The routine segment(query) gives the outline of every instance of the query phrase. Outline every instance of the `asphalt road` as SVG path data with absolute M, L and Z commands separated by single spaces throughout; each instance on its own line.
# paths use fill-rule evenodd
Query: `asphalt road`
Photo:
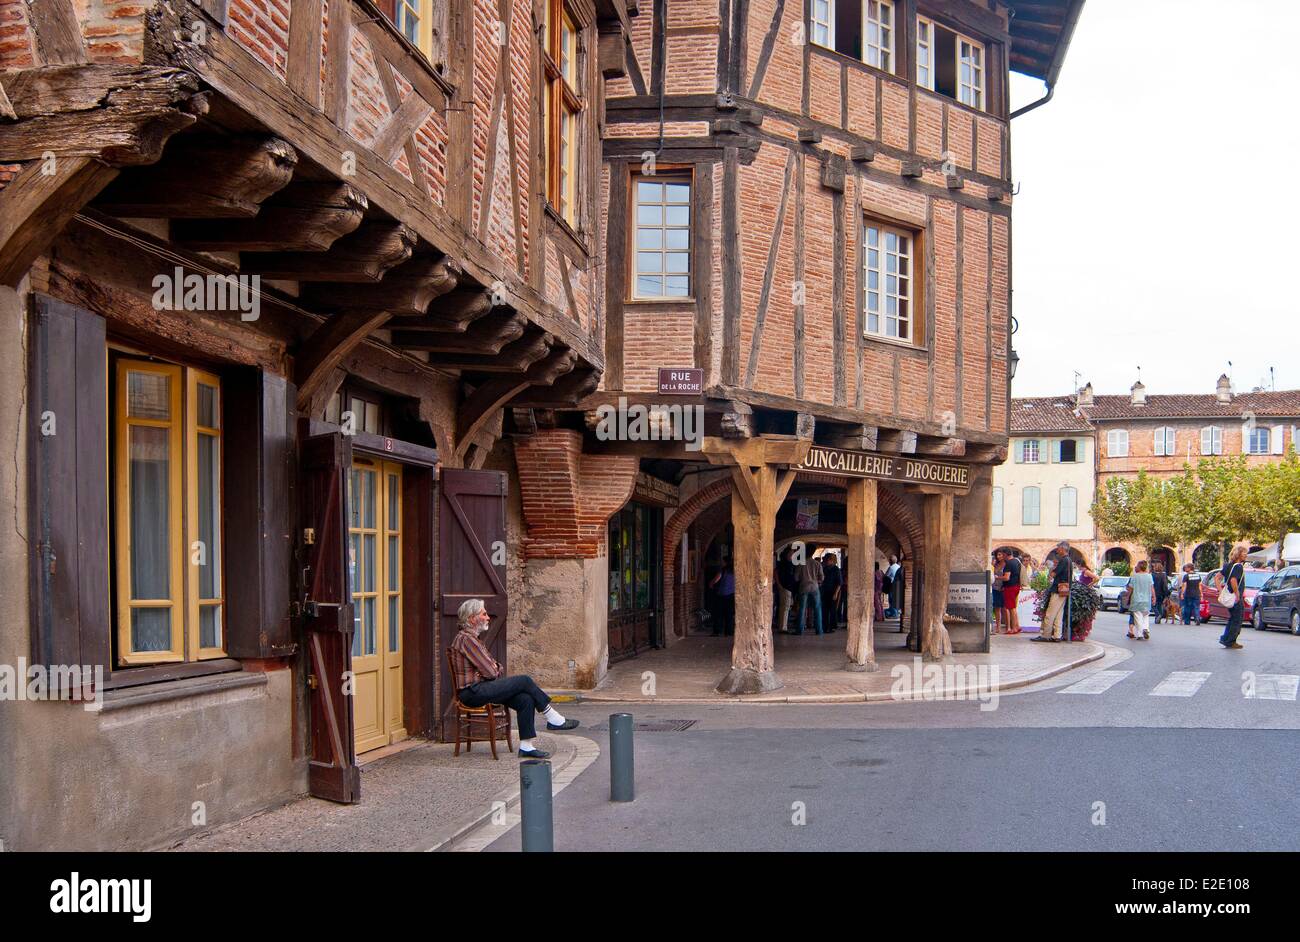
M 555 799 L 556 850 L 1294 850 L 1300 847 L 1292 784 L 1300 745 L 1293 730 L 1300 726 L 1300 636 L 1243 630 L 1244 650 L 1226 651 L 1215 642 L 1223 626 L 1153 626 L 1151 641 L 1131 642 L 1124 638 L 1125 617 L 1103 614 L 1093 638 L 1115 646 L 1102 661 L 1000 699 L 996 710 L 980 711 L 978 702 L 798 705 L 634 706 L 637 720 L 694 719 L 686 731 L 636 734 L 637 801 L 627 805 L 609 803 L 607 734 L 589 729 L 612 712 L 610 705 L 578 705 L 569 710 L 601 745 L 602 756 Z M 489 850 L 518 850 L 520 833 L 515 827 L 490 845 Z

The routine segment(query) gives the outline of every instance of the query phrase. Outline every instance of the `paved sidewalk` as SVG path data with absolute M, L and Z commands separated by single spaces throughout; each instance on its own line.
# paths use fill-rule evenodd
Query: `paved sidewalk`
M 876 634 L 877 672 L 854 673 L 844 670 L 847 634 L 842 629 L 830 635 L 774 636 L 775 669 L 785 686 L 767 693 L 736 697 L 716 693 L 714 687 L 730 667 L 732 639 L 693 635 L 663 650 L 651 651 L 614 665 L 596 689 L 577 693 L 583 702 L 861 702 L 865 701 L 947 699 L 962 691 L 968 696 L 982 690 L 997 668 L 997 687 L 1000 692 L 1032 684 L 1104 657 L 1104 648 L 1096 642 L 1032 643 L 1033 635 L 993 636 L 990 654 L 956 654 L 940 664 L 944 675 L 937 687 L 930 682 L 930 664 L 914 665 L 917 656 L 903 646 L 904 635 L 887 629 Z M 900 694 L 897 678 L 903 672 L 910 681 L 925 679 L 925 687 L 910 682 Z M 979 677 L 979 687 L 968 686 L 973 677 Z M 652 679 L 654 695 L 647 695 L 646 688 Z
M 282 806 L 187 839 L 171 848 L 178 851 L 427 851 L 445 847 L 475 828 L 518 803 L 520 762 L 515 754 L 502 751 L 500 761 L 492 760 L 487 743 L 475 744 L 473 752 L 454 757 L 454 745 L 419 741 L 413 745 L 361 766 L 361 802 L 344 805 L 305 796 Z M 581 735 L 539 735 L 539 746 L 552 754 L 553 788 L 558 791 L 591 763 L 600 752 L 595 743 Z

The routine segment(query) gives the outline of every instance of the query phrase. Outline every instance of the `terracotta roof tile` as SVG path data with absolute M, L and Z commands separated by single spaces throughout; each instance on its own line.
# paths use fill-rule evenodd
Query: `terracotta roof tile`
M 1013 399 L 1010 417 L 1010 429 L 1012 434 L 1024 432 L 1079 431 L 1088 432 L 1093 431 L 1087 421 L 1075 411 L 1073 397 L 1069 396 Z
M 1293 418 L 1300 415 L 1300 389 L 1270 392 L 1245 393 L 1236 395 L 1228 402 L 1220 402 L 1215 394 L 1193 395 L 1147 395 L 1145 406 L 1134 406 L 1129 395 L 1113 395 L 1095 396 L 1093 404 L 1084 409 L 1093 421 L 1125 420 L 1151 418 L 1241 417 L 1248 411 L 1257 416 Z

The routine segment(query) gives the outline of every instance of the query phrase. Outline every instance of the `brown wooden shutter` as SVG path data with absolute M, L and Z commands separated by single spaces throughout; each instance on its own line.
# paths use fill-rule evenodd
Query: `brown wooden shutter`
M 337 432 L 303 439 L 301 451 L 301 485 L 303 624 L 307 656 L 311 718 L 309 790 L 315 796 L 346 803 L 359 801 L 359 770 L 355 763 L 353 697 L 344 692 L 345 679 L 350 685 L 353 620 L 347 565 L 346 481 L 352 463 L 350 440 Z
M 459 606 L 469 598 L 482 598 L 492 619 L 491 627 L 483 640 L 495 659 L 506 668 L 506 625 L 508 598 L 505 582 L 505 565 L 493 566 L 494 545 L 506 539 L 505 516 L 507 481 L 503 472 L 443 469 L 441 473 L 441 491 L 439 527 L 439 584 L 438 591 L 441 635 L 439 657 L 439 714 L 443 720 L 443 739 L 453 734 L 448 716 L 453 686 L 445 653 L 458 629 L 457 619 Z
M 95 314 L 39 294 L 33 296 L 28 368 L 29 577 L 30 581 L 32 660 L 39 665 L 110 666 L 111 601 L 109 583 L 107 380 L 105 320 Z
M 296 650 L 290 613 L 296 504 L 296 486 L 294 460 L 296 387 L 284 378 L 252 368 L 223 372 L 224 438 L 224 580 L 228 614 L 227 653 L 235 658 L 266 658 L 287 656 Z

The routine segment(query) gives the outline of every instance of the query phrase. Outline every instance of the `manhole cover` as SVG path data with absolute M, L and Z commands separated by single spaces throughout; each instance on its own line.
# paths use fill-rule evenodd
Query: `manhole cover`
M 696 724 L 698 720 L 690 719 L 668 719 L 657 721 L 634 722 L 633 727 L 634 732 L 673 732 L 687 730 Z M 590 728 L 595 731 L 609 731 L 608 723 L 599 723 Z

